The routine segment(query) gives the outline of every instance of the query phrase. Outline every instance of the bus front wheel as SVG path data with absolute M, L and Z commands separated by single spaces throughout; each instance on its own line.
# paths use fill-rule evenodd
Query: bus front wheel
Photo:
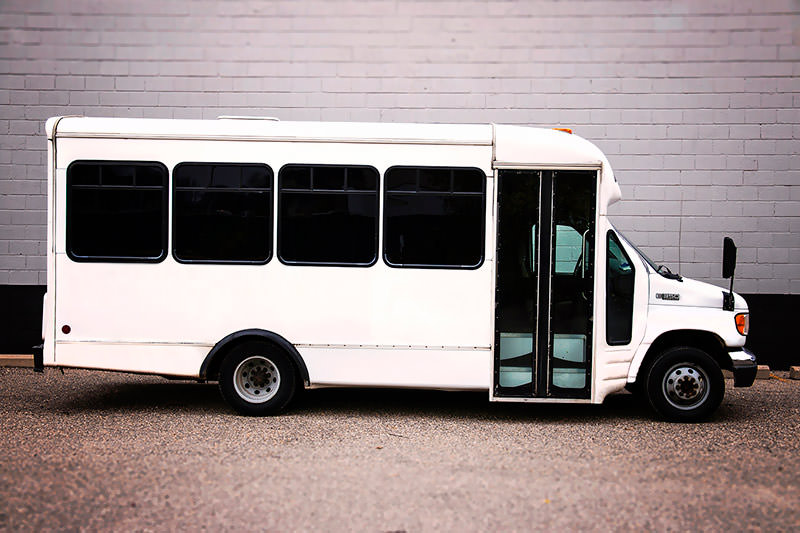
M 221 365 L 219 375 L 219 388 L 224 399 L 240 414 L 252 416 L 274 415 L 282 411 L 288 405 L 295 393 L 297 378 L 295 367 L 285 353 L 264 342 L 250 341 L 235 347 L 225 357 Z
M 724 380 L 720 367 L 714 359 L 704 351 L 693 347 L 684 346 L 668 348 L 657 357 L 649 368 L 645 383 L 646 394 L 653 409 L 665 419 L 680 422 L 691 422 L 703 420 L 710 416 L 721 404 L 724 394 Z

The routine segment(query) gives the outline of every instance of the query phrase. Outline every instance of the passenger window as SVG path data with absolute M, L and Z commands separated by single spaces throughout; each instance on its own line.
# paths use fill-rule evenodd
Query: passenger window
M 369 266 L 377 260 L 378 205 L 379 199 L 378 192 L 379 174 L 375 168 L 362 166 L 317 165 L 286 165 L 279 172 L 278 255 L 281 262 L 293 264 L 356 266 Z
M 173 253 L 176 260 L 183 262 L 241 263 L 265 263 L 270 259 L 272 251 L 272 170 L 264 164 L 207 163 L 180 163 L 173 171 L 174 192 L 173 197 Z
M 635 270 L 613 231 L 608 231 L 607 252 L 606 329 L 607 345 L 625 345 L 630 343 L 632 334 L 633 304 L 635 281 Z
M 391 267 L 476 268 L 482 264 L 484 255 L 485 176 L 482 170 L 468 168 L 412 167 L 392 167 L 385 172 L 384 215 L 384 260 Z
M 168 172 L 163 164 L 156 162 L 122 161 L 75 161 L 67 168 L 67 204 L 66 245 L 68 257 L 76 261 L 124 262 L 134 261 L 151 262 L 161 261 L 166 256 L 167 230 L 167 188 Z

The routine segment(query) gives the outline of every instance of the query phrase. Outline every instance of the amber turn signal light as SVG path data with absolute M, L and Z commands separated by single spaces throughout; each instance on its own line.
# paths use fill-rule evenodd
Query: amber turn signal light
M 744 336 L 748 335 L 749 331 L 749 313 L 740 313 L 735 316 L 735 320 L 736 328 L 739 333 Z

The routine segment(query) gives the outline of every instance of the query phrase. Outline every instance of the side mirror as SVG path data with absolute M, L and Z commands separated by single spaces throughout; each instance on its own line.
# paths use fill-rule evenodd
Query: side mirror
M 725 237 L 723 243 L 723 253 L 722 276 L 726 279 L 733 277 L 736 265 L 736 253 L 737 249 L 733 241 L 730 237 Z

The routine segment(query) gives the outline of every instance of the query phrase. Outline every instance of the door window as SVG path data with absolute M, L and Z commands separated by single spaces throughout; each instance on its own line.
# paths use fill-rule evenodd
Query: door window
M 594 237 L 597 171 L 501 170 L 498 183 L 497 268 L 495 322 L 494 396 L 502 397 L 590 398 L 591 371 L 594 265 Z
M 555 273 L 567 273 L 572 274 L 577 266 L 577 262 L 581 255 L 581 249 L 583 242 L 582 237 L 574 228 L 563 225 L 557 225 L 556 230 L 555 269 Z M 535 238 L 532 238 L 531 241 L 530 268 L 533 273 L 535 266 L 532 259 L 536 249 L 535 242 Z M 531 233 L 534 237 L 536 233 L 536 225 L 534 224 L 531 229 Z
M 608 345 L 625 345 L 630 343 L 632 331 L 633 309 L 633 300 L 635 283 L 635 270 L 630 260 L 613 231 L 607 231 L 607 264 L 606 295 L 606 340 Z

